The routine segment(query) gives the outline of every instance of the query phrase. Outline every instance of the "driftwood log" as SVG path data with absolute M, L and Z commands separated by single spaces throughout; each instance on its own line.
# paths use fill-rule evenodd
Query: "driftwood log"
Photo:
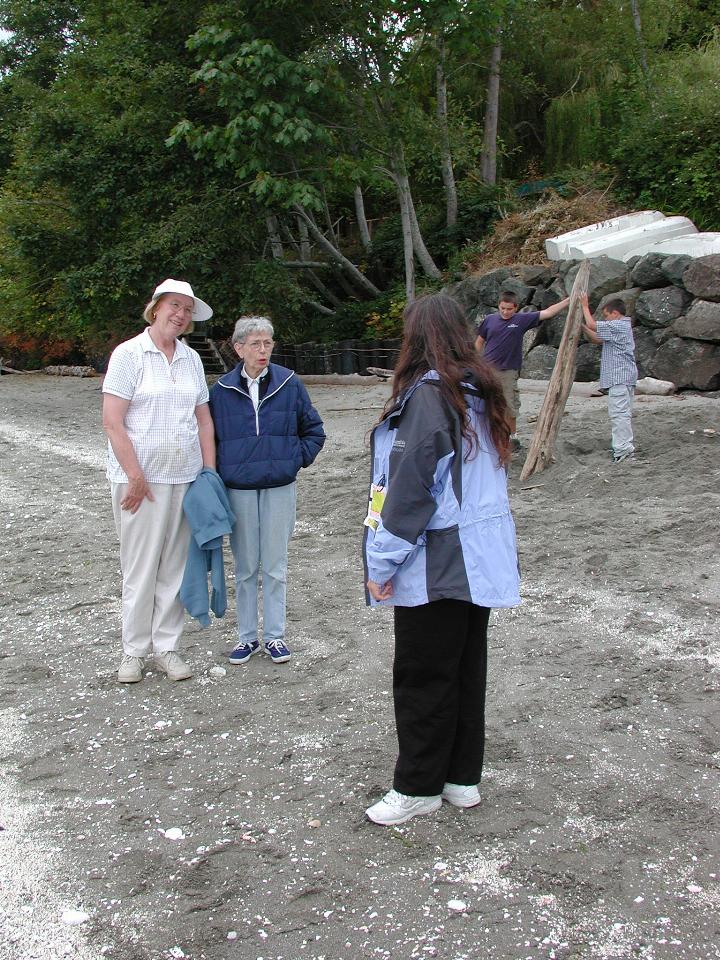
M 22 371 L 17 370 L 13 368 L 8 365 L 3 357 L 0 357 L 0 373 L 7 374 L 21 373 Z
M 580 296 L 587 292 L 590 267 L 589 261 L 585 260 L 580 266 L 571 292 L 567 318 L 553 371 L 543 403 L 537 420 L 537 424 L 520 477 L 522 482 L 536 472 L 540 472 L 554 461 L 554 448 L 568 396 L 574 379 L 576 355 L 581 335 L 583 314 Z
M 52 365 L 44 368 L 44 372 L 49 375 L 60 376 L 93 377 L 99 376 L 97 372 L 94 368 L 89 366 L 67 365 Z
M 390 369 L 374 367 L 367 367 L 367 372 L 383 380 L 387 380 L 393 377 L 394 371 Z

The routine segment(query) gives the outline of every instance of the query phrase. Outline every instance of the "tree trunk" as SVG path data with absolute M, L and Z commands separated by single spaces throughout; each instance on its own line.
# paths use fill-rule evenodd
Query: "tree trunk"
M 405 162 L 403 146 L 401 142 L 397 147 L 393 159 L 393 172 L 399 195 L 402 193 L 409 218 L 414 252 L 425 274 L 435 279 L 441 278 L 441 272 L 434 262 L 423 240 L 417 219 L 413 201 Z
M 497 133 L 499 113 L 500 79 L 500 65 L 502 53 L 501 36 L 501 28 L 497 27 L 496 41 L 491 54 L 487 87 L 483 142 L 481 158 L 481 174 L 484 181 L 489 184 L 495 184 L 497 175 Z
M 330 242 L 311 219 L 300 205 L 296 204 L 294 208 L 295 212 L 305 220 L 310 235 L 342 268 L 364 292 L 373 298 L 379 296 L 381 292 L 369 279 Z
M 371 240 L 369 228 L 365 214 L 363 193 L 361 187 L 358 183 L 354 189 L 354 196 L 356 217 L 362 245 L 366 252 L 370 250 L 371 244 Z
M 308 234 L 307 226 L 304 220 L 298 216 L 296 218 L 300 240 L 299 246 L 300 258 L 304 260 L 311 260 L 310 244 Z
M 283 259 L 284 253 L 282 241 L 279 232 L 278 220 L 276 216 L 268 213 L 265 218 L 268 236 L 270 243 L 272 255 L 274 259 Z
M 285 260 L 284 265 L 292 269 L 295 265 L 299 268 L 308 270 L 307 277 L 317 290 L 325 296 L 334 307 L 339 307 L 343 304 L 338 297 L 327 287 L 314 271 L 313 267 L 325 269 L 331 265 L 326 263 L 302 260 L 298 261 Z M 302 256 L 303 245 L 309 253 L 310 247 L 305 221 L 298 216 L 297 220 L 300 233 L 300 244 L 296 243 L 287 225 L 283 223 L 283 231 L 288 240 L 297 253 Z M 299 228 L 302 223 L 302 229 Z
M 322 188 L 323 202 L 323 206 L 329 238 L 336 247 L 339 247 L 339 237 L 336 235 L 328 203 L 324 186 Z
M 450 228 L 456 224 L 458 208 L 457 193 L 454 175 L 449 134 L 447 96 L 447 81 L 445 71 L 445 43 L 444 38 L 441 34 L 438 40 L 438 49 L 439 57 L 436 69 L 436 88 L 437 104 L 436 109 L 440 135 L 441 151 L 441 170 L 446 198 L 446 226 Z
M 308 300 L 307 303 L 320 313 L 327 316 L 335 316 L 335 311 L 316 301 L 312 300 Z
M 640 13 L 639 0 L 630 0 L 630 4 L 633 20 L 639 51 L 641 67 L 646 80 L 649 80 L 650 73 L 647 58 Z
M 410 215 L 408 207 L 408 193 L 397 178 L 396 184 L 400 209 L 403 241 L 405 276 L 406 299 L 409 304 L 415 297 L 415 272 L 414 251 Z
M 540 472 L 554 461 L 553 451 L 569 393 L 574 379 L 577 348 L 580 340 L 583 315 L 580 296 L 587 291 L 590 268 L 590 261 L 586 259 L 581 264 L 571 292 L 567 318 L 553 371 L 538 418 L 536 428 L 520 478 L 523 482 L 534 472 Z

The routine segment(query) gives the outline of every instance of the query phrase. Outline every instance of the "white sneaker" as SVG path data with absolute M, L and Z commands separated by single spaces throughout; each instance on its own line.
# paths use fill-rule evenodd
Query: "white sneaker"
M 370 820 L 381 825 L 393 825 L 403 823 L 415 816 L 435 812 L 441 807 L 441 796 L 412 796 L 401 794 L 392 788 L 382 799 L 367 809 L 366 814 Z
M 122 683 L 133 683 L 141 681 L 143 677 L 144 659 L 128 655 L 123 655 L 118 671 L 118 681 Z
M 154 660 L 159 670 L 165 673 L 169 679 L 176 681 L 184 680 L 191 677 L 192 673 L 187 665 L 177 652 L 173 651 L 154 655 Z
M 477 805 L 482 801 L 476 784 L 468 786 L 449 783 L 445 783 L 442 793 L 442 798 L 454 806 L 462 808 L 469 808 Z

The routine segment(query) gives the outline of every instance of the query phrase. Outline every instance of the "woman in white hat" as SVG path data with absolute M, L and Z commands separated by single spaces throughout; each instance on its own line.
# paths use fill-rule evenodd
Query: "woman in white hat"
M 200 356 L 178 338 L 192 330 L 193 321 L 207 321 L 214 311 L 196 296 L 188 282 L 168 279 L 157 287 L 143 314 L 148 326 L 141 334 L 118 345 L 111 356 L 103 386 L 103 425 L 109 441 L 107 475 L 111 484 L 113 511 L 119 538 L 122 575 L 122 632 L 123 654 L 118 673 L 120 683 L 141 681 L 146 658 L 152 654 L 157 667 L 173 680 L 187 679 L 192 674 L 178 652 L 184 621 L 183 605 L 177 598 L 185 567 L 190 531 L 181 506 L 185 491 L 203 467 L 215 467 L 214 431 L 208 405 L 208 390 Z

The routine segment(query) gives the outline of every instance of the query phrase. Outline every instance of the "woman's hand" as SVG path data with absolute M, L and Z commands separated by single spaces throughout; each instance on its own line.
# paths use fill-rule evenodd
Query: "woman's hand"
M 135 514 L 145 498 L 151 501 L 155 499 L 149 484 L 142 475 L 138 477 L 130 479 L 129 478 L 125 494 L 121 501 L 121 508 Z
M 373 599 L 378 602 L 389 599 L 393 594 L 393 589 L 392 582 L 388 581 L 381 585 L 371 580 L 367 580 L 367 587 L 370 594 Z

